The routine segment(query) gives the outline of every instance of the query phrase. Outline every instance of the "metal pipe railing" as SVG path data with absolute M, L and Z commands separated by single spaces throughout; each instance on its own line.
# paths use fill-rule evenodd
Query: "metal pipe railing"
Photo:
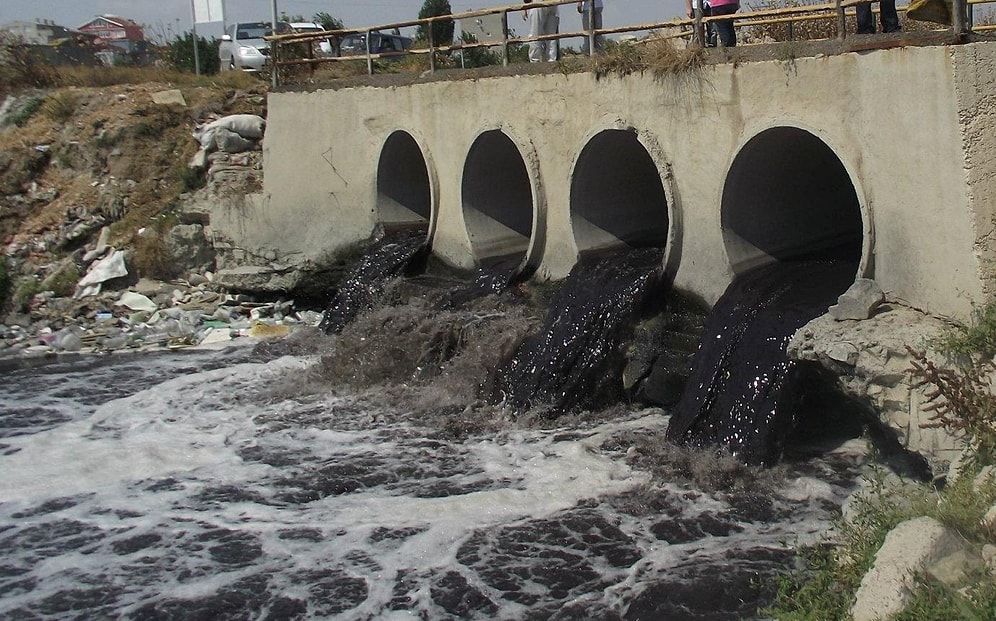
M 587 38 L 589 54 L 596 54 L 595 39 L 600 36 L 667 29 L 682 29 L 679 33 L 667 35 L 667 38 L 691 37 L 712 22 L 732 19 L 739 28 L 800 21 L 835 19 L 838 39 L 846 36 L 846 18 L 853 15 L 857 5 L 874 3 L 878 0 L 833 0 L 828 3 L 752 11 L 730 15 L 706 17 L 697 14 L 691 19 L 677 19 L 641 24 L 595 29 L 592 20 L 587 29 L 536 36 L 510 36 L 508 14 L 528 9 L 575 4 L 576 0 L 541 0 L 527 4 L 519 4 L 405 21 L 364 28 L 282 35 L 267 37 L 274 49 L 272 55 L 275 84 L 279 77 L 279 67 L 306 65 L 313 69 L 317 64 L 354 61 L 365 58 L 368 73 L 373 74 L 376 60 L 428 54 L 430 72 L 437 69 L 436 54 L 480 48 L 501 47 L 502 65 L 506 66 L 510 63 L 509 47 L 515 44 L 583 37 Z M 443 21 L 468 19 L 500 14 L 502 29 L 500 42 L 463 42 L 440 46 L 433 39 L 433 24 Z M 338 50 L 342 37 L 361 33 L 365 39 L 365 55 L 316 58 L 311 53 L 304 58 L 282 60 L 277 48 L 296 42 L 313 42 L 323 39 L 333 39 L 338 43 L 332 47 Z M 384 31 L 409 27 L 423 27 L 428 36 L 427 47 L 393 52 L 371 52 L 371 35 Z M 953 0 L 952 23 L 951 29 L 955 42 L 962 41 L 968 32 L 994 30 L 996 26 L 972 26 L 971 9 L 974 5 L 992 3 L 996 0 Z M 899 7 L 900 12 L 908 7 Z

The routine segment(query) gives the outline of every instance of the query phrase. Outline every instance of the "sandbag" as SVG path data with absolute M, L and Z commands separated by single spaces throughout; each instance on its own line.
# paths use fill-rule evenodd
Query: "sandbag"
M 233 131 L 223 128 L 216 128 L 214 133 L 217 150 L 226 153 L 238 153 L 254 149 L 257 144 L 257 140 L 248 139 Z
M 213 152 L 217 141 L 216 135 L 221 130 L 226 130 L 234 133 L 243 138 L 253 140 L 259 140 L 263 138 L 266 121 L 260 116 L 248 114 L 241 114 L 237 115 L 230 115 L 201 126 L 193 136 L 199 141 L 202 148 Z

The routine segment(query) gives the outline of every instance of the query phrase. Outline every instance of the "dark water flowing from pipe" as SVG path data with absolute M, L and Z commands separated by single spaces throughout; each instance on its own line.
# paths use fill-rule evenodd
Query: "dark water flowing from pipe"
M 491 399 L 523 410 L 535 405 L 551 406 L 555 413 L 585 408 L 603 407 L 623 399 L 621 375 L 625 362 L 623 351 L 627 336 L 632 334 L 634 322 L 650 298 L 661 292 L 662 251 L 656 249 L 641 249 L 625 253 L 587 257 L 577 264 L 551 302 L 542 329 L 523 344 L 512 358 L 498 369 Z
M 852 262 L 815 260 L 778 262 L 757 268 L 739 277 L 732 283 L 713 309 L 694 360 L 691 378 L 673 414 L 667 435 L 670 440 L 699 447 L 718 446 L 725 448 L 747 463 L 770 463 L 777 460 L 796 421 L 795 405 L 801 396 L 798 391 L 809 368 L 787 358 L 786 347 L 795 331 L 828 309 L 853 281 L 856 265 Z
M 359 314 L 370 307 L 381 293 L 386 282 L 403 274 L 407 271 L 426 248 L 427 238 L 426 233 L 421 230 L 398 232 L 386 235 L 371 246 L 359 261 L 342 284 L 328 308 L 320 327 L 327 334 L 337 334 Z

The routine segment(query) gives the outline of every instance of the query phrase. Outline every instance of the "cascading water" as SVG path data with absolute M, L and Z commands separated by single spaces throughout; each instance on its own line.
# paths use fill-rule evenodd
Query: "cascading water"
M 492 402 L 506 403 L 517 409 L 527 409 L 533 405 L 550 407 L 558 414 L 581 408 L 600 408 L 619 401 L 623 398 L 622 371 L 626 363 L 622 349 L 648 299 L 661 292 L 662 251 L 650 248 L 621 253 L 586 257 L 575 266 L 550 304 L 543 328 L 523 344 L 512 358 L 497 370 Z
M 305 332 L 276 348 L 114 356 L 5 374 L 0 388 L 0 618 L 63 619 L 95 618 L 195 620 L 292 619 L 671 619 L 715 621 L 753 619 L 793 554 L 787 543 L 815 543 L 853 484 L 861 452 L 841 452 L 767 471 L 747 468 L 734 460 L 670 448 L 663 440 L 668 418 L 661 409 L 620 405 L 554 421 L 521 417 L 476 399 L 487 376 L 539 322 L 537 313 L 509 294 L 489 295 L 440 310 L 438 289 L 430 296 L 394 295 L 410 302 L 361 310 L 335 335 Z M 506 390 L 522 391 L 513 374 L 564 408 L 599 402 L 589 389 L 619 393 L 597 376 L 618 368 L 620 334 L 656 290 L 659 255 L 651 251 L 581 267 L 555 302 L 570 310 L 549 314 L 531 355 L 502 380 Z
M 725 448 L 747 463 L 772 463 L 779 458 L 786 438 L 794 427 L 799 387 L 808 367 L 787 357 L 786 348 L 791 336 L 807 322 L 824 313 L 853 281 L 856 265 L 847 261 L 811 260 L 777 262 L 757 268 L 737 278 L 716 304 L 706 326 L 687 387 L 673 413 L 667 435 L 670 440 L 700 447 L 717 446 Z

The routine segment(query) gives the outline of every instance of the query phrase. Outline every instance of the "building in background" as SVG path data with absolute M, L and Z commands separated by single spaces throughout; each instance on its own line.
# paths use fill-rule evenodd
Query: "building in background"
M 99 45 L 104 48 L 99 54 L 104 62 L 111 65 L 124 64 L 146 64 L 150 59 L 147 42 L 141 25 L 128 19 L 113 15 L 102 15 L 80 26 L 78 30 L 95 36 Z
M 93 35 L 67 28 L 57 24 L 50 20 L 39 20 L 35 22 L 17 21 L 0 25 L 0 32 L 8 41 L 22 44 L 28 47 L 36 54 L 54 65 L 94 65 L 98 63 L 95 54 L 98 50 L 96 39 Z

